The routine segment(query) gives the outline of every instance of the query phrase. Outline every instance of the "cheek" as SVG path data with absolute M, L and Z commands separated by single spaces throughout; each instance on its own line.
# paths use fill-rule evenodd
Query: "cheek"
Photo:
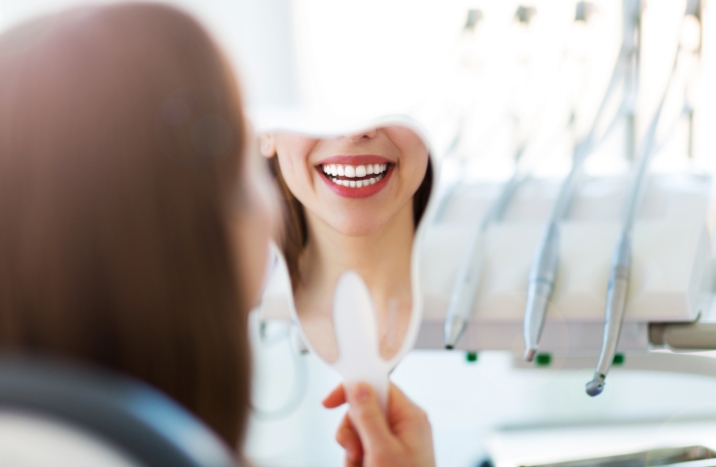
M 307 155 L 294 151 L 286 151 L 277 155 L 281 173 L 288 187 L 293 194 L 301 200 L 310 192 L 313 186 L 313 175 L 307 162 Z
M 422 154 L 414 160 L 410 161 L 406 164 L 406 173 L 407 183 L 412 195 L 418 189 L 425 178 L 428 166 L 429 156 L 427 153 Z

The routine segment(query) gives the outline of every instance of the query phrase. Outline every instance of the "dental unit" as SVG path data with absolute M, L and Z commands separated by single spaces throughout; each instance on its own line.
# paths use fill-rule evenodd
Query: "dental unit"
M 631 35 L 625 32 L 623 42 L 609 84 L 587 135 L 575 148 L 571 170 L 563 182 L 545 227 L 530 270 L 523 328 L 525 350 L 524 359 L 529 362 L 533 361 L 537 353 L 548 307 L 552 294 L 559 264 L 560 234 L 560 223 L 568 214 L 572 198 L 582 172 L 584 162 L 595 146 L 596 130 L 610 98 L 615 92 L 620 81 L 627 78 L 625 71 L 637 52 L 632 43 L 637 22 L 634 18 L 630 23 L 633 29 Z M 618 119 L 622 115 L 618 112 L 614 119 Z M 610 124 L 607 131 L 614 126 Z
M 656 130 L 660 119 L 666 98 L 676 71 L 681 49 L 680 45 L 676 52 L 669 78 L 658 106 L 653 116 L 644 139 L 641 149 L 641 155 L 627 196 L 624 202 L 621 232 L 614 253 L 610 273 L 605 318 L 603 342 L 597 366 L 592 380 L 586 386 L 586 393 L 591 396 L 596 396 L 602 393 L 605 385 L 605 380 L 615 356 L 625 312 L 632 264 L 632 240 L 634 224 L 637 210 L 644 192 L 644 185 L 649 166 L 655 152 Z M 686 15 L 690 13 L 687 7 Z
M 476 297 L 484 261 L 484 249 L 483 236 L 493 222 L 499 222 L 503 217 L 506 209 L 512 196 L 526 176 L 517 169 L 510 180 L 505 184 L 496 200 L 492 205 L 487 215 L 483 218 L 478 231 L 470 243 L 460 267 L 452 292 L 444 326 L 445 344 L 446 349 L 452 350 L 462 335 L 469 320 Z M 524 145 L 518 152 L 517 160 L 524 149 Z

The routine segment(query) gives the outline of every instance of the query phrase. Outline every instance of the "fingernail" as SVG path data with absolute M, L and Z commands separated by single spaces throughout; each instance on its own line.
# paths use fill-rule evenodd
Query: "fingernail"
M 358 402 L 364 402 L 368 400 L 370 396 L 370 392 L 368 387 L 364 384 L 356 384 L 352 391 L 353 399 Z

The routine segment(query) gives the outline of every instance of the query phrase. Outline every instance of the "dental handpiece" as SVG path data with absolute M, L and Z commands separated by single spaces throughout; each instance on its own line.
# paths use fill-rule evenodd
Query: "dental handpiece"
M 591 150 L 592 144 L 591 135 L 576 148 L 572 169 L 562 184 L 551 214 L 546 224 L 530 270 L 523 328 L 525 348 L 524 359 L 530 363 L 537 353 L 548 306 L 553 290 L 557 274 L 559 262 L 560 230 L 559 224 L 566 216 L 569 210 L 576 187 L 582 175 L 582 164 Z
M 483 266 L 485 253 L 484 242 L 484 234 L 492 222 L 501 220 L 512 196 L 524 178 L 517 170 L 509 181 L 505 184 L 498 197 L 493 203 L 484 218 L 477 233 L 470 242 L 467 253 L 460 266 L 452 292 L 444 325 L 444 337 L 446 349 L 451 350 L 455 347 L 467 326 L 477 294 Z
M 592 380 L 586 386 L 586 393 L 593 397 L 600 394 L 604 388 L 606 376 L 612 364 L 616 352 L 625 311 L 632 257 L 632 251 L 631 230 L 626 230 L 622 232 L 613 260 L 609 282 L 605 316 L 604 334 L 601 354 Z
M 605 321 L 603 341 L 599 359 L 593 379 L 586 386 L 586 393 L 593 397 L 600 394 L 604 390 L 606 376 L 614 360 L 624 318 L 632 258 L 632 233 L 637 211 L 642 194 L 649 164 L 656 151 L 654 151 L 656 132 L 668 91 L 676 71 L 680 49 L 680 46 L 677 50 L 667 84 L 645 135 L 640 160 L 629 193 L 625 200 L 622 222 L 622 229 L 612 263 L 605 314 Z
M 482 228 L 473 241 L 468 253 L 465 257 L 460 266 L 455 284 L 452 292 L 444 326 L 445 347 L 449 350 L 453 349 L 462 335 L 468 322 L 477 293 L 484 260 L 484 248 L 482 240 Z
M 525 349 L 524 359 L 531 362 L 537 353 L 548 305 L 553 289 L 557 273 L 559 260 L 559 223 L 567 214 L 578 177 L 581 173 L 583 163 L 595 145 L 597 127 L 612 95 L 617 90 L 618 84 L 626 70 L 626 63 L 632 52 L 625 40 L 622 45 L 609 82 L 588 134 L 576 148 L 572 169 L 563 184 L 552 213 L 545 227 L 530 273 L 527 301 L 523 326 Z M 618 119 L 619 113 L 613 119 Z
M 528 295 L 524 321 L 525 360 L 529 362 L 533 360 L 537 352 L 544 324 L 548 303 L 550 299 L 557 271 L 559 259 L 559 227 L 556 219 L 551 219 L 545 229 L 535 259 L 532 264 L 529 278 Z

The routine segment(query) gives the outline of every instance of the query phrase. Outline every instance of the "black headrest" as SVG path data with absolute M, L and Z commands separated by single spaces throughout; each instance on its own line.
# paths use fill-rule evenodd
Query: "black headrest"
M 72 364 L 13 357 L 0 358 L 0 409 L 15 409 L 66 422 L 105 440 L 148 467 L 236 467 L 230 451 L 214 433 L 187 411 L 165 396 L 145 384 L 129 378 L 105 371 Z

